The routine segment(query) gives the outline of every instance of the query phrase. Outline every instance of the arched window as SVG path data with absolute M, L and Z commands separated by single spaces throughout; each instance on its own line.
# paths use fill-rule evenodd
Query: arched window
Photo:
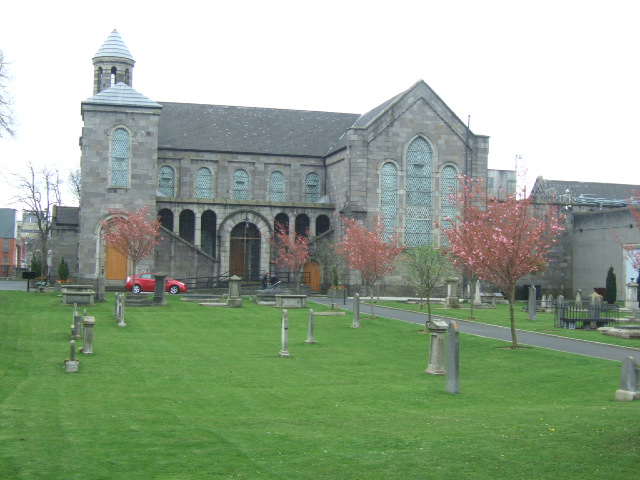
M 384 235 L 388 238 L 392 235 L 396 227 L 397 205 L 397 168 L 395 164 L 388 162 L 383 165 L 381 170 L 380 181 L 380 211 L 383 218 Z
M 308 173 L 305 179 L 305 202 L 312 203 L 317 203 L 320 197 L 320 181 L 318 173 Z
M 284 176 L 282 172 L 278 171 L 274 171 L 270 174 L 269 181 L 269 201 L 284 201 L 284 190 L 285 192 Z
M 129 86 L 131 86 L 131 82 L 130 71 L 131 70 L 127 69 L 125 71 L 125 84 Z
M 320 235 L 323 233 L 327 232 L 330 228 L 330 220 L 328 216 L 324 215 L 319 215 L 316 219 L 316 235 Z
M 440 214 L 441 220 L 441 226 L 443 231 L 453 228 L 455 224 L 456 208 L 456 198 L 458 182 L 457 179 L 457 173 L 454 167 L 450 166 L 447 166 L 442 169 L 440 181 L 441 205 L 441 210 Z M 448 245 L 447 239 L 445 235 L 441 235 L 440 245 Z
M 161 225 L 168 230 L 173 231 L 173 227 L 174 219 L 173 212 L 169 209 L 164 208 L 160 210 L 158 214 Z
M 194 243 L 195 233 L 195 215 L 193 211 L 189 210 L 184 210 L 180 213 L 179 222 L 179 236 L 189 243 Z
M 116 187 L 129 187 L 130 152 L 130 136 L 127 130 L 123 128 L 119 128 L 114 131 L 112 141 L 111 174 L 111 186 Z
M 203 167 L 197 170 L 195 181 L 195 198 L 212 198 L 212 173 L 210 169 L 205 167 Z
M 202 214 L 201 221 L 201 249 L 205 252 L 212 256 L 215 256 L 216 238 L 216 215 L 212 210 L 207 210 Z
M 117 77 L 117 69 L 115 66 L 111 68 L 110 85 L 110 87 L 116 85 Z
M 295 223 L 295 231 L 296 235 L 299 235 L 304 237 L 308 237 L 309 229 L 310 225 L 310 221 L 309 217 L 305 214 L 300 214 L 296 216 Z
M 175 174 L 174 169 L 167 165 L 165 165 L 159 168 L 158 175 L 158 190 L 161 196 L 170 197 L 174 197 Z
M 287 214 L 283 213 L 280 213 L 275 216 L 274 223 L 274 232 L 278 232 L 281 230 L 285 230 L 288 234 L 289 230 L 289 218 Z
M 238 200 L 248 200 L 249 184 L 249 178 L 248 174 L 245 170 L 239 169 L 234 172 L 233 179 L 233 199 Z
M 418 137 L 409 145 L 406 155 L 406 210 L 405 243 L 408 246 L 431 244 L 432 218 L 432 169 L 433 153 L 429 144 L 424 138 Z

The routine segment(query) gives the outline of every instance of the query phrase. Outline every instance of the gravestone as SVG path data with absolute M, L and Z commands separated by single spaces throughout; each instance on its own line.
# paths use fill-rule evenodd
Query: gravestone
M 445 335 L 449 326 L 445 321 L 437 320 L 432 320 L 429 325 L 430 338 L 429 361 L 425 374 L 442 375 L 446 374 L 445 365 Z
M 547 305 L 546 309 L 549 310 L 554 308 L 554 298 L 552 294 L 550 294 L 547 298 Z
M 290 357 L 290 353 L 288 351 L 288 312 L 286 309 L 282 311 L 281 334 L 282 345 L 279 353 L 280 357 Z
M 227 302 L 227 306 L 232 307 L 242 307 L 242 299 L 240 295 L 240 286 L 241 278 L 234 274 L 229 280 L 229 297 Z
M 581 289 L 578 289 L 576 295 L 575 302 L 576 306 L 578 309 L 582 308 L 582 294 Z
M 596 320 L 600 318 L 600 315 L 602 307 L 602 296 L 594 292 L 589 295 L 588 314 L 588 318 Z
M 153 301 L 154 305 L 162 306 L 166 305 L 165 291 L 167 275 L 159 274 L 155 274 L 154 277 L 155 281 Z
M 528 313 L 528 319 L 532 321 L 537 321 L 537 303 L 536 299 L 537 291 L 535 285 L 530 285 L 529 288 L 528 305 L 527 309 Z
M 316 343 L 314 339 L 314 313 L 313 309 L 309 309 L 308 322 L 308 334 L 307 339 L 304 343 L 312 343 L 310 344 Z
M 542 295 L 541 302 L 541 308 L 546 309 L 547 307 L 547 297 L 546 295 Z
M 73 335 L 74 339 L 81 339 L 82 337 L 82 316 L 78 314 L 77 308 L 77 304 L 74 304 L 73 318 L 74 328 Z
M 625 308 L 631 309 L 638 308 L 638 285 L 632 278 L 631 281 L 626 284 L 626 291 Z
M 637 362 L 633 357 L 629 356 L 622 363 L 620 377 L 620 387 L 616 392 L 616 401 L 631 401 L 640 399 L 640 373 Z
M 75 340 L 70 340 L 70 358 L 65 361 L 65 367 L 67 373 L 78 373 L 79 361 L 75 357 Z
M 476 280 L 475 285 L 475 291 L 473 299 L 473 304 L 474 306 L 478 306 L 482 305 L 481 295 L 480 280 Z
M 82 350 L 83 354 L 93 354 L 93 328 L 95 324 L 95 317 L 85 315 L 83 319 L 84 328 L 83 341 L 83 346 Z
M 447 296 L 445 300 L 445 308 L 451 308 L 455 309 L 460 308 L 460 304 L 457 289 L 459 279 L 456 277 L 450 277 L 446 279 L 447 285 Z
M 352 328 L 359 328 L 360 326 L 360 297 L 358 293 L 355 293 L 353 299 L 353 321 Z
M 562 319 L 564 312 L 565 300 L 563 295 L 559 295 L 557 298 L 556 303 L 556 323 L 559 327 L 564 328 L 564 323 L 563 325 Z
M 459 393 L 459 332 L 457 324 L 455 321 L 451 321 L 447 332 L 446 365 L 446 375 L 445 392 L 455 394 Z

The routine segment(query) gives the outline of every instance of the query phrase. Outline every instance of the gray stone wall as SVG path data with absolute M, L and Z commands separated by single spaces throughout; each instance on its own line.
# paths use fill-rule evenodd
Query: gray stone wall
M 58 279 L 58 267 L 63 257 L 69 266 L 69 277 L 75 281 L 78 277 L 79 270 L 78 265 L 78 248 L 79 230 L 78 226 L 58 225 L 54 225 L 51 231 L 51 235 L 52 265 L 50 265 L 51 278 L 52 282 Z

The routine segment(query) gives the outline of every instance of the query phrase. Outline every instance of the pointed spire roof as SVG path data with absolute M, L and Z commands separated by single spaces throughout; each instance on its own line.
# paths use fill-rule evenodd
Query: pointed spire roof
M 103 45 L 95 55 L 93 59 L 104 57 L 112 57 L 123 58 L 134 61 L 132 56 L 116 29 L 114 29 Z

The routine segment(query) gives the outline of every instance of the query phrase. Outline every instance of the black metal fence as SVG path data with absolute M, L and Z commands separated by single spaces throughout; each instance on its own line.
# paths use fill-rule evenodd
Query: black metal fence
M 607 326 L 615 326 L 619 325 L 619 306 L 614 304 L 593 305 L 586 303 L 567 302 L 566 304 L 555 305 L 555 327 L 559 328 L 574 329 L 594 329 Z
M 248 271 L 243 274 L 235 274 L 227 273 L 222 275 L 206 277 L 183 278 L 177 279 L 187 284 L 187 291 L 224 289 L 228 288 L 230 278 L 235 275 L 241 277 L 243 285 L 251 284 L 255 284 L 257 289 L 261 284 L 262 276 L 258 273 L 253 273 Z M 282 286 L 290 286 L 294 281 L 294 276 L 293 272 L 279 272 L 278 277 Z M 300 282 L 305 285 L 310 285 L 311 280 L 309 272 L 301 272 L 299 275 Z

